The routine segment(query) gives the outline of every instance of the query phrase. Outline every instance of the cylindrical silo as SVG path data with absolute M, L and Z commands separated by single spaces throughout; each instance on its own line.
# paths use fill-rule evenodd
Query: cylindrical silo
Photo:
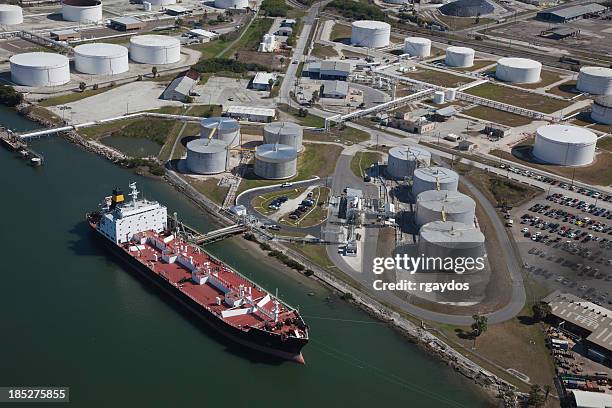
M 404 53 L 414 56 L 424 58 L 429 57 L 431 53 L 431 40 L 421 37 L 407 37 L 404 41 Z
M 133 36 L 130 40 L 129 56 L 133 61 L 141 63 L 160 65 L 176 63 L 180 60 L 180 39 L 162 35 L 141 35 L 139 36 Z
M 467 259 L 471 259 L 475 261 L 479 258 L 484 258 L 485 252 L 485 238 L 481 231 L 476 228 L 472 225 L 467 225 L 461 222 L 447 221 L 433 221 L 422 226 L 419 232 L 418 251 L 430 264 L 434 264 L 436 268 L 429 268 L 429 271 L 443 271 L 461 273 L 468 272 L 457 268 L 447 269 L 438 267 L 440 264 L 432 260 L 436 259 L 445 260 L 449 258 L 456 260 L 460 258 Z
M 427 150 L 423 148 L 414 146 L 397 146 L 389 149 L 388 164 L 386 170 L 389 177 L 399 179 L 411 178 L 413 176 L 415 169 L 422 167 L 426 167 L 430 165 L 431 157 L 431 153 Z
M 98 0 L 62 0 L 62 18 L 67 21 L 83 23 L 97 23 L 102 21 L 102 3 Z
M 452 46 L 446 49 L 445 64 L 452 67 L 469 67 L 473 66 L 475 52 L 472 48 Z
M 243 9 L 248 7 L 248 0 L 214 0 L 214 5 L 216 8 L 227 9 Z
M 456 94 L 457 90 L 454 88 L 449 88 L 445 90 L 445 98 L 447 102 L 454 101 L 456 98 Z
M 417 196 L 416 203 L 416 225 L 421 226 L 430 222 L 439 221 L 451 221 L 460 222 L 467 225 L 473 226 L 476 206 L 475 201 L 470 197 L 464 194 L 457 192 L 442 190 L 429 190 L 421 193 Z
M 612 95 L 604 95 L 606 96 L 601 96 L 595 99 L 595 101 L 592 107 L 591 117 L 594 121 L 605 124 L 612 125 Z
M 264 144 L 275 144 L 275 143 L 287 145 L 293 147 L 298 151 L 303 150 L 303 128 L 298 124 L 291 122 L 272 122 L 264 125 L 263 138 Z
M 80 72 L 95 75 L 114 75 L 127 72 L 129 68 L 128 59 L 128 49 L 123 46 L 114 44 L 94 43 L 90 43 L 77 46 L 74 48 L 75 60 L 75 69 Z
M 227 170 L 229 158 L 228 150 L 228 146 L 224 141 L 220 140 L 197 139 L 188 142 L 186 146 L 187 150 L 187 167 L 191 172 L 201 174 L 217 174 Z
M 16 54 L 10 58 L 10 65 L 12 81 L 20 85 L 31 86 L 55 86 L 62 85 L 70 81 L 69 59 L 62 55 L 53 53 L 41 52 L 31 52 L 33 53 Z
M 577 89 L 581 91 L 596 95 L 607 95 L 612 94 L 612 69 L 603 67 L 584 67 L 580 69 L 577 81 Z
M 226 117 L 211 117 L 209 118 L 203 118 L 200 123 L 201 127 L 200 134 L 201 138 L 207 139 L 211 138 L 221 140 L 231 147 L 237 146 L 240 142 L 240 125 L 235 119 Z
M 594 159 L 597 137 L 594 133 L 589 130 L 582 127 L 567 125 L 555 124 L 542 126 L 537 129 L 533 153 L 536 158 L 544 162 L 554 164 L 568 166 L 574 166 L 590 164 Z
M 266 179 L 286 179 L 295 176 L 297 171 L 297 153 L 296 149 L 290 146 L 279 144 L 264 144 L 256 147 L 254 171 L 257 176 Z
M 531 59 L 521 58 L 500 58 L 497 62 L 495 75 L 497 79 L 507 82 L 516 83 L 535 83 L 540 81 L 540 76 L 542 65 L 540 62 Z
M 454 192 L 457 191 L 459 178 L 458 174 L 452 170 L 441 167 L 422 167 L 424 168 L 419 168 L 414 171 L 412 191 L 413 196 L 416 197 L 422 192 L 430 190 L 445 190 Z
M 381 21 L 365 20 L 360 20 L 352 23 L 351 38 L 351 44 L 371 48 L 376 48 L 388 46 L 390 41 L 390 34 L 391 28 L 390 24 Z
M 443 104 L 445 101 L 445 92 L 441 91 L 435 91 L 433 97 L 433 103 L 436 104 Z
M 23 23 L 23 17 L 22 8 L 16 5 L 0 4 L 0 25 L 15 25 Z

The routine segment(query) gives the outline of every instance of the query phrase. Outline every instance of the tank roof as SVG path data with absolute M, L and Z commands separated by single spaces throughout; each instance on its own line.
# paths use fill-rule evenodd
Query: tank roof
M 408 37 L 403 41 L 416 44 L 431 44 L 431 40 L 427 38 L 421 37 Z
M 475 201 L 470 197 L 459 192 L 444 190 L 429 190 L 421 193 L 417 196 L 417 204 L 422 205 L 432 210 L 441 211 L 443 210 L 454 213 L 475 209 Z
M 60 54 L 45 52 L 32 52 L 30 53 L 25 53 L 13 55 L 10 59 L 10 62 L 14 64 L 26 67 L 39 68 L 47 68 L 64 66 L 70 63 L 66 56 Z
M 443 182 L 451 180 L 459 180 L 459 175 L 452 170 L 441 167 L 434 166 L 432 167 L 425 167 L 417 168 L 414 172 L 414 178 L 418 178 L 424 181 L 437 182 L 435 181 Z
M 580 73 L 589 74 L 587 75 L 603 77 L 608 77 L 612 78 L 612 70 L 611 68 L 601 67 L 596 67 L 588 66 L 580 69 Z
M 20 11 L 23 9 L 19 6 L 10 4 L 0 4 L 0 12 L 11 11 Z
M 376 29 L 386 29 L 390 30 L 391 26 L 388 23 L 380 21 L 372 20 L 357 20 L 359 21 L 354 21 L 352 24 L 353 27 L 363 28 Z
M 607 108 L 612 108 L 612 95 L 604 95 L 596 98 L 595 101 L 596 104 Z
M 69 6 L 80 7 L 90 7 L 97 6 L 101 5 L 101 1 L 97 0 L 62 0 L 62 4 L 65 4 Z
M 589 144 L 596 143 L 598 137 L 594 133 L 587 129 L 581 127 L 569 125 L 555 124 L 553 125 L 548 125 L 542 126 L 537 129 L 537 135 L 547 140 L 560 143 L 571 144 Z
M 290 133 L 292 134 L 297 133 L 302 133 L 302 128 L 300 125 L 293 122 L 272 122 L 268 123 L 264 126 L 264 130 L 268 132 L 277 134 L 281 133 L 285 134 Z
M 137 36 L 133 36 L 130 40 L 130 44 L 146 47 L 167 47 L 176 46 L 180 45 L 180 40 L 174 37 L 162 35 L 139 35 Z
M 500 64 L 517 68 L 526 68 L 524 69 L 533 68 L 541 68 L 542 64 L 539 62 L 531 59 L 523 58 L 505 57 L 498 60 L 497 63 Z
M 408 160 L 413 161 L 418 160 L 424 158 L 431 158 L 431 153 L 426 149 L 420 147 L 412 146 L 397 146 L 389 149 L 389 155 L 401 160 Z
M 216 153 L 220 153 L 227 150 L 228 144 L 222 140 L 214 139 L 209 140 L 207 139 L 196 139 L 188 142 L 186 146 L 188 150 L 193 151 L 199 153 L 207 153 L 211 154 Z
M 125 47 L 117 44 L 99 43 L 91 43 L 87 44 L 79 45 L 74 48 L 75 54 L 79 55 L 88 56 L 95 57 L 93 56 L 106 57 L 120 57 L 124 56 L 128 54 L 128 49 Z
M 472 226 L 469 226 L 463 223 L 454 221 L 433 221 L 422 226 L 419 234 L 421 238 L 429 242 L 434 243 L 475 243 L 480 244 L 484 243 L 485 238 L 481 231 Z
M 208 118 L 203 118 L 200 122 L 201 126 L 212 130 L 212 129 L 216 128 L 221 131 L 234 131 L 239 129 L 239 123 L 235 119 L 226 117 L 210 117 Z
M 474 49 L 466 47 L 452 46 L 451 46 L 446 49 L 446 53 L 447 52 L 462 54 L 473 54 L 475 53 Z
M 470 17 L 480 15 L 490 14 L 494 11 L 494 7 L 487 0 L 458 0 L 442 5 L 439 9 L 442 14 L 459 17 Z
M 285 162 L 297 159 L 297 153 L 296 149 L 290 146 L 282 144 L 262 144 L 256 148 L 256 159 L 257 159 L 269 162 Z

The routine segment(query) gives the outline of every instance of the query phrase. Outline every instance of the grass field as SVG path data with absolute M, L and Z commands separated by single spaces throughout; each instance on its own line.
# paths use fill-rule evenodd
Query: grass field
M 297 188 L 287 189 L 280 191 L 276 191 L 269 193 L 260 195 L 252 200 L 252 206 L 259 212 L 265 215 L 269 215 L 277 211 L 275 210 L 269 209 L 268 206 L 272 201 L 278 197 L 282 196 L 286 196 L 290 199 L 296 198 L 305 191 L 305 188 Z
M 532 120 L 526 117 L 503 111 L 483 106 L 478 106 L 462 111 L 461 113 L 466 115 L 512 127 L 521 126 L 529 124 Z
M 575 88 L 576 84 L 576 81 L 568 81 L 551 88 L 546 92 L 549 93 L 568 98 L 571 98 L 579 94 L 579 91 Z
M 106 86 L 96 89 L 98 90 L 88 89 L 82 92 L 74 92 L 59 96 L 53 97 L 42 101 L 38 104 L 43 107 L 47 107 L 61 105 L 70 103 L 111 90 L 113 87 Z
M 280 223 L 295 227 L 300 227 L 305 228 L 321 224 L 323 222 L 327 219 L 327 208 L 325 204 L 328 200 L 330 189 L 326 187 L 317 187 L 312 190 L 313 198 L 317 203 L 301 218 L 294 220 L 284 217 L 279 220 Z
M 270 18 L 261 18 L 252 22 L 250 26 L 244 34 L 228 51 L 224 53 L 224 56 L 228 58 L 232 58 L 235 52 L 242 50 L 256 51 L 264 34 L 267 34 L 272 25 L 274 20 Z
M 473 95 L 524 108 L 545 113 L 552 113 L 570 106 L 573 103 L 558 99 L 548 98 L 541 95 L 504 86 L 487 83 L 466 90 L 463 92 Z
M 516 84 L 520 87 L 530 89 L 535 89 L 545 87 L 561 80 L 563 78 L 558 73 L 551 71 L 545 70 L 541 70 L 541 79 L 539 82 L 531 84 Z
M 312 50 L 311 55 L 315 57 L 323 59 L 330 58 L 336 58 L 339 56 L 335 49 L 332 46 L 319 44 L 315 44 Z
M 489 60 L 475 60 L 473 66 L 469 67 L 453 67 L 454 70 L 462 71 L 471 72 L 478 70 L 495 63 L 495 61 Z M 444 60 L 445 59 L 440 60 L 443 62 Z
M 189 46 L 189 48 L 202 52 L 200 59 L 208 59 L 217 57 L 230 43 L 231 45 L 231 40 L 225 40 L 221 38 L 207 43 L 193 45 Z
M 362 152 L 357 152 L 352 158 L 350 166 L 352 171 L 357 177 L 361 178 L 365 175 L 365 170 L 371 167 L 374 163 L 379 162 L 382 158 L 381 153 L 377 152 L 364 151 Z
M 418 68 L 416 71 L 407 73 L 404 76 L 421 81 L 440 86 L 449 87 L 456 87 L 462 84 L 473 82 L 474 78 L 468 78 L 440 71 L 422 68 Z
M 228 191 L 228 187 L 221 187 L 217 185 L 219 180 L 214 178 L 211 178 L 203 180 L 198 180 L 191 178 L 187 178 L 188 182 L 201 193 L 210 199 L 214 202 L 220 205 L 222 204 Z
M 350 39 L 351 35 L 351 27 L 346 25 L 336 23 L 333 27 L 330 36 L 330 40 L 333 41 L 341 41 L 346 39 Z

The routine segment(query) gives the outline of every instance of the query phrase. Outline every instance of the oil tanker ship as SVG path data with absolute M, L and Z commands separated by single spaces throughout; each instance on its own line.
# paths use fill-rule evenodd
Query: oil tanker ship
M 121 191 L 114 189 L 112 196 L 106 197 L 97 211 L 87 214 L 88 223 L 109 249 L 134 270 L 178 300 L 217 331 L 233 341 L 254 350 L 297 362 L 305 363 L 301 351 L 308 341 L 308 329 L 299 312 L 197 246 L 186 241 L 168 228 L 167 208 L 156 202 L 138 198 L 139 193 L 135 183 L 130 183 L 132 201 L 127 204 Z

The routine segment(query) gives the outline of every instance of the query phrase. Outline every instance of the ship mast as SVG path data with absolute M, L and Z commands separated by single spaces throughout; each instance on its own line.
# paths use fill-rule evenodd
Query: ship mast
M 134 207 L 136 207 L 136 203 L 138 195 L 139 195 L 139 191 L 138 191 L 136 186 L 136 182 L 133 182 L 129 184 L 130 190 L 131 188 L 131 193 L 129 194 L 132 198 L 132 203 Z

